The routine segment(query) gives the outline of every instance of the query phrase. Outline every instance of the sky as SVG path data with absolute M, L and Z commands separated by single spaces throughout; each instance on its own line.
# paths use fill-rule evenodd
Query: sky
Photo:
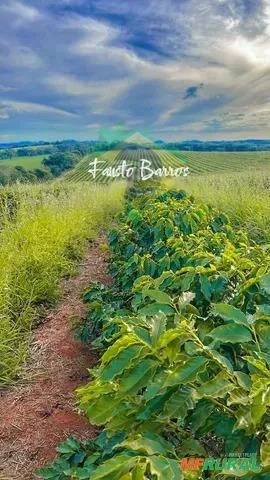
M 0 142 L 23 140 L 54 140 L 67 138 L 86 139 L 97 139 L 101 129 L 120 125 L 134 131 L 147 131 L 149 138 L 172 141 L 190 139 L 215 140 L 219 139 L 270 138 L 270 0 L 50 0 L 0 0 Z

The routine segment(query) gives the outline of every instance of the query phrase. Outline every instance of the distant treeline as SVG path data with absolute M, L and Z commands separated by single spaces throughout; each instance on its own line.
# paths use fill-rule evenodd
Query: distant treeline
M 72 151 L 76 148 L 83 150 L 87 153 L 95 151 L 104 151 L 112 149 L 125 144 L 122 142 L 107 142 L 92 140 L 87 141 L 66 140 L 54 142 L 30 142 L 0 143 L 0 158 L 11 158 L 15 156 L 21 156 L 48 155 L 56 153 L 60 151 Z M 262 139 L 244 139 L 246 140 L 224 141 L 207 141 L 193 140 L 174 142 L 165 142 L 162 140 L 153 141 L 152 148 L 159 148 L 172 150 L 209 151 L 260 151 L 270 151 L 270 139 L 260 140 Z
M 201 141 L 195 140 L 179 142 L 173 142 L 167 143 L 160 140 L 156 141 L 155 143 L 159 148 L 171 150 L 198 151 L 218 151 L 222 152 L 253 151 L 270 151 L 270 140 L 263 140 L 249 139 L 251 140 L 227 141 Z

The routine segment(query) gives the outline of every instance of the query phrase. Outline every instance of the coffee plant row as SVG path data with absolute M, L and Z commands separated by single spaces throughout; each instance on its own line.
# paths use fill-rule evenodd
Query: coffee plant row
M 93 284 L 85 296 L 88 307 L 88 316 L 85 323 L 76 329 L 81 339 L 94 345 L 103 352 L 99 364 L 91 373 L 92 381 L 78 390 L 78 405 L 91 423 L 103 429 L 97 440 L 80 443 L 72 437 L 58 448 L 59 458 L 49 467 L 41 470 L 43 479 L 140 480 L 146 479 L 161 480 L 200 479 L 212 478 L 227 479 L 243 478 L 247 480 L 270 479 L 270 436 L 269 421 L 270 391 L 270 302 L 269 247 L 252 244 L 244 232 L 234 230 L 227 217 L 207 205 L 197 203 L 181 191 L 148 191 L 132 186 L 128 192 L 127 207 L 108 237 L 111 250 L 110 269 L 115 281 L 113 286 Z M 221 458 L 232 454 L 255 455 L 261 471 L 234 471 L 225 468 L 221 471 L 184 471 L 180 469 L 181 460 L 186 457 Z

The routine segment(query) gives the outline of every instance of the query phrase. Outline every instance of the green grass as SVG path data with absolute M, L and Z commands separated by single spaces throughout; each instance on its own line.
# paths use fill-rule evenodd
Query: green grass
M 1 166 L 8 167 L 12 167 L 21 166 L 25 168 L 25 169 L 32 170 L 43 167 L 42 166 L 42 160 L 47 157 L 45 156 L 47 155 L 34 155 L 36 156 L 24 157 L 14 157 L 10 159 L 8 159 L 0 160 L 0 169 L 2 167 Z
M 215 206 L 222 212 L 229 214 L 231 220 L 234 227 L 244 229 L 254 241 L 259 243 L 270 242 L 270 166 L 265 166 L 260 168 L 234 173 L 219 173 L 199 176 L 191 175 L 185 178 L 181 178 L 174 180 L 170 180 L 166 182 L 169 186 L 183 189 L 192 194 L 197 199 Z
M 46 306 L 55 302 L 60 295 L 59 282 L 62 277 L 74 273 L 74 266 L 83 253 L 87 239 L 94 238 L 100 230 L 110 223 L 115 213 L 121 209 L 124 187 L 120 182 L 110 187 L 95 186 L 87 184 L 59 184 L 9 187 L 0 191 L 0 266 L 0 384 L 5 385 L 15 378 L 27 356 L 29 333 L 40 311 Z

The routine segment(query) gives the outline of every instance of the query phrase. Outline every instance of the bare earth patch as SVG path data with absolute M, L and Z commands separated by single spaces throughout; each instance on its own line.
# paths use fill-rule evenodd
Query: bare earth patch
M 65 281 L 63 286 L 64 294 L 62 301 L 52 310 L 48 313 L 43 324 L 36 329 L 33 335 L 33 344 L 31 356 L 26 372 L 26 381 L 21 385 L 0 393 L 0 480 L 33 480 L 38 478 L 34 473 L 36 469 L 55 456 L 55 447 L 68 436 L 73 434 L 82 439 L 93 437 L 96 433 L 85 418 L 77 414 L 74 407 L 75 403 L 74 389 L 87 381 L 87 369 L 93 366 L 96 360 L 94 355 L 90 353 L 89 349 L 74 340 L 69 319 L 73 316 L 83 316 L 85 312 L 85 307 L 81 299 L 81 291 L 88 286 L 90 281 L 100 281 L 104 283 L 110 283 L 110 279 L 106 274 L 106 257 L 100 250 L 98 242 L 93 242 L 89 247 L 78 275 Z

